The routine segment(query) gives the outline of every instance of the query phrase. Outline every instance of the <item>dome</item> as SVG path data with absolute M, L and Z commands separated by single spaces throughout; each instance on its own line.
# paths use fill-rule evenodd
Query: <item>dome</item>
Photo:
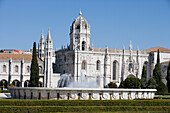
M 74 26 L 75 27 L 75 29 L 80 29 L 80 26 L 82 25 L 82 27 L 83 29 L 87 29 L 89 26 L 88 26 L 88 23 L 84 17 L 82 17 L 82 14 L 80 10 L 79 16 L 73 22 L 71 26 L 71 32 L 72 32 Z M 81 24 L 82 23 L 82 24 Z

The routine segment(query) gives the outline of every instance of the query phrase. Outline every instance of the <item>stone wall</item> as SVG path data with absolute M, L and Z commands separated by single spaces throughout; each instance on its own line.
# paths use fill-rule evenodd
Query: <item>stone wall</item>
M 123 99 L 127 100 L 127 99 L 131 100 L 136 99 L 153 99 L 156 89 L 111 89 L 93 88 L 30 88 L 13 87 L 9 88 L 11 93 L 12 99 L 47 99 L 72 100 L 90 100 L 88 99 L 95 100 L 114 100 Z

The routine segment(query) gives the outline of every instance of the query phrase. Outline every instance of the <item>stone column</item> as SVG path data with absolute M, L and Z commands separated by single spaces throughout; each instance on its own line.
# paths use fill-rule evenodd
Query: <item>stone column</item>
M 107 85 L 110 81 L 110 59 L 108 53 L 108 46 L 106 46 L 105 53 L 104 66 L 104 75 L 105 79 L 104 77 L 105 81 L 104 79 L 104 85 Z
M 104 86 L 104 82 L 103 84 L 104 80 L 104 76 L 97 76 L 97 83 L 99 88 L 103 88 Z

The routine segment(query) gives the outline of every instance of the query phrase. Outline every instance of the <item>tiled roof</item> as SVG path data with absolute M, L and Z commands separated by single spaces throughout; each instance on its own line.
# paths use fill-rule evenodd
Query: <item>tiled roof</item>
M 24 59 L 26 61 L 31 61 L 32 59 L 32 54 L 21 54 L 7 53 L 0 53 L 0 60 L 10 60 L 8 59 L 12 58 L 12 60 L 20 60 Z M 42 61 L 38 58 L 37 56 L 37 60 L 40 61 Z
M 170 63 L 170 59 L 169 61 L 161 62 L 164 63 Z
M 156 47 L 148 49 L 147 49 L 144 51 L 153 52 L 158 51 L 158 48 L 160 52 L 170 52 L 170 49 L 165 48 L 161 47 Z

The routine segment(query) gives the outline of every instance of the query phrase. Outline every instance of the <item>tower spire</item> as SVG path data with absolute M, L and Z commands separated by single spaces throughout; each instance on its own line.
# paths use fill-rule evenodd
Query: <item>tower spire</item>
M 38 56 L 43 62 L 44 60 L 44 39 L 43 30 L 41 30 L 41 36 L 40 40 L 38 44 Z
M 50 29 L 49 27 L 48 30 L 47 40 L 51 40 Z
M 44 40 L 43 30 L 41 30 L 41 35 L 40 42 L 43 42 Z

